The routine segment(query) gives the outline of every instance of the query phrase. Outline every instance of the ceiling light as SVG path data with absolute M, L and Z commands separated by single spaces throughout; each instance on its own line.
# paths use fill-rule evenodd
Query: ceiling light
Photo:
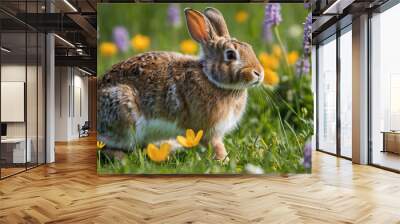
M 78 67 L 78 71 L 79 70 L 84 73 L 90 76 L 93 75 L 87 71 L 82 69 Z
M 78 48 L 77 47 L 76 51 L 78 55 L 84 55 L 85 54 L 83 50 L 84 49 Z
M 1 49 L 0 47 L 1 51 L 3 51 L 7 53 L 10 53 L 12 51 L 4 47 L 1 47 Z
M 338 4 L 340 1 L 341 0 L 337 0 L 325 10 L 324 11 L 322 14 L 330 14 L 332 10 L 332 9 L 336 8 Z
M 53 35 L 68 45 L 73 48 L 75 48 L 75 45 L 74 45 L 70 42 L 60 36 L 56 34 Z
M 74 12 L 78 12 L 78 10 L 67 0 L 63 0 L 65 4 L 67 4 Z
M 322 14 L 326 15 L 331 14 L 342 14 L 344 9 L 346 8 L 354 2 L 356 0 L 337 0 L 327 8 Z

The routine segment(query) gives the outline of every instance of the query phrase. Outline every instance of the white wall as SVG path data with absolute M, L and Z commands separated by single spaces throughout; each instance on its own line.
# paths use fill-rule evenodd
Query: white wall
M 83 125 L 88 119 L 88 78 L 84 76 L 84 73 L 80 72 L 78 69 L 70 67 L 56 67 L 56 76 L 55 107 L 55 141 L 68 141 L 76 139 L 79 137 L 78 128 L 78 124 Z
M 75 73 L 73 86 L 74 86 L 73 96 L 74 102 L 72 103 L 74 106 L 72 109 L 72 113 L 71 128 L 72 126 L 71 134 L 73 138 L 77 138 L 79 134 L 77 128 L 78 124 L 83 125 L 85 121 L 88 121 L 88 78 L 86 77 L 80 76 L 84 73 L 79 72 L 79 75 L 75 75 L 78 70 L 74 70 Z
M 1 81 L 12 81 L 25 82 L 26 69 L 25 65 L 11 64 L 7 64 L 9 65 L 2 65 L 1 68 Z M 7 136 L 10 137 L 25 137 L 25 123 L 23 122 L 13 122 L 11 123 L 7 123 Z M 1 110 L 5 110 L 8 108 L 1 108 Z M 28 70 L 30 70 L 29 67 Z
M 55 141 L 64 141 L 68 140 L 69 126 L 68 122 L 69 112 L 68 110 L 69 106 L 68 102 L 69 98 L 68 94 L 69 90 L 70 78 L 68 74 L 68 67 L 56 67 L 55 70 Z
M 1 108 L 5 108 L 1 110 L 1 122 L 24 122 L 25 120 L 24 116 L 25 100 L 25 82 L 7 82 L 1 81 Z M 36 104 L 35 107 L 36 109 Z
M 25 65 L 11 64 L 6 64 L 1 66 L 1 81 L 8 82 L 26 82 L 25 78 L 26 74 L 26 68 L 28 73 L 29 85 L 33 85 L 36 86 L 36 80 L 29 79 L 31 74 L 34 74 L 36 77 L 36 66 L 29 66 L 25 67 Z M 7 137 L 25 137 L 25 122 L 7 122 Z M 35 107 L 33 111 L 36 111 L 36 88 L 27 88 L 27 106 L 31 108 L 28 112 L 32 111 L 32 107 Z M 27 129 L 33 128 L 32 129 L 36 130 L 36 123 L 37 117 L 36 113 L 31 113 L 27 113 L 27 119 L 29 123 Z M 1 108 L 1 110 L 7 110 L 7 108 Z M 28 136 L 30 132 L 28 129 Z
M 25 66 L 25 64 L 3 64 L 1 67 L 2 82 L 22 82 L 26 83 L 26 108 L 25 104 L 21 109 L 22 114 L 26 112 L 27 117 L 26 121 L 18 122 L 6 122 L 7 126 L 7 137 L 12 138 L 24 138 L 25 134 L 29 140 L 32 153 L 32 161 L 35 162 L 37 157 L 40 163 L 44 163 L 45 138 L 44 137 L 45 133 L 44 126 L 45 126 L 44 109 L 45 90 L 43 89 L 44 85 L 44 76 L 41 66 L 31 65 Z M 3 107 L 0 110 L 12 110 L 11 108 Z M 24 94 L 24 90 L 22 90 L 22 94 Z M 7 96 L 2 95 L 2 98 Z

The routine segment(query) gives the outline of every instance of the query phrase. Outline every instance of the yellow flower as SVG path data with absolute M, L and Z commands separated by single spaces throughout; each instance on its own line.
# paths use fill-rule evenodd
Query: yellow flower
M 97 148 L 100 149 L 104 148 L 105 145 L 106 144 L 100 141 L 97 141 Z
M 115 44 L 110 42 L 104 42 L 100 44 L 100 54 L 107 57 L 115 55 L 117 52 L 117 48 Z
M 288 55 L 287 57 L 289 65 L 293 65 L 296 64 L 297 61 L 299 57 L 299 53 L 296 51 L 291 51 Z
M 143 51 L 147 49 L 150 45 L 150 41 L 151 42 L 149 37 L 144 35 L 138 34 L 131 39 L 131 44 L 134 49 L 138 51 Z
M 196 135 L 195 132 L 191 129 L 187 129 L 186 132 L 186 138 L 182 136 L 177 136 L 177 141 L 183 146 L 187 148 L 189 148 L 194 147 L 198 145 L 203 135 L 203 130 L 200 130 Z
M 170 152 L 171 150 L 171 145 L 167 143 L 162 143 L 160 147 L 160 149 L 156 146 L 153 144 L 149 144 L 147 147 L 147 154 L 151 160 L 157 162 L 161 162 L 167 160 Z
M 272 48 L 272 55 L 278 58 L 279 59 L 281 58 L 282 54 L 282 50 L 280 46 L 275 44 L 274 44 Z
M 274 70 L 278 69 L 279 65 L 279 59 L 277 57 L 269 55 L 268 53 L 264 52 L 263 52 L 259 54 L 259 59 L 261 64 L 266 68 Z
M 274 86 L 278 84 L 280 80 L 278 74 L 274 71 L 270 69 L 266 68 L 264 68 L 265 75 L 264 78 L 264 84 L 272 86 Z
M 197 51 L 197 45 L 193 40 L 187 39 L 188 40 L 183 40 L 180 44 L 180 48 L 183 53 L 188 54 L 195 54 Z
M 241 10 L 237 12 L 235 16 L 235 18 L 236 22 L 240 23 L 244 23 L 248 18 L 248 13 L 246 11 L 242 10 Z

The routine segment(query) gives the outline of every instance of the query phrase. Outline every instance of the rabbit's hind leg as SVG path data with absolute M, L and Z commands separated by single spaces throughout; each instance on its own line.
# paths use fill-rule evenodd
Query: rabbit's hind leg
M 137 91 L 128 85 L 122 84 L 116 84 L 118 85 L 108 86 L 103 88 L 98 91 L 98 139 L 106 144 L 107 149 L 130 151 L 134 149 L 137 143 L 135 136 L 135 123 L 141 115 L 137 102 Z

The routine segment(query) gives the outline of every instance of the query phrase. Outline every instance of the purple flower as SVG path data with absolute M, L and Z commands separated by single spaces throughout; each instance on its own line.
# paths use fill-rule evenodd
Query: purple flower
M 309 13 L 304 24 L 303 48 L 303 56 L 297 61 L 296 66 L 296 74 L 300 76 L 304 74 L 309 74 L 310 70 L 310 63 L 309 59 L 311 54 L 312 46 L 312 15 L 313 14 Z
M 310 56 L 311 52 L 312 44 L 311 46 L 312 36 L 312 15 L 310 12 L 307 17 L 304 25 L 304 29 L 303 44 L 304 54 L 306 57 Z
M 310 9 L 311 7 L 311 0 L 305 0 L 304 3 L 304 8 L 306 9 Z
M 271 4 L 267 4 L 265 8 L 265 19 L 264 21 L 265 23 L 271 25 L 269 26 L 274 26 L 279 25 L 279 24 L 282 20 L 281 11 L 281 7 L 279 3 L 269 3 Z
M 128 32 L 125 28 L 121 26 L 118 26 L 113 29 L 113 39 L 115 43 L 120 51 L 125 52 L 129 49 L 129 36 Z
M 275 26 L 279 25 L 282 20 L 281 12 L 281 8 L 279 3 L 270 3 L 266 5 L 265 9 L 265 13 L 263 27 L 263 38 L 268 41 L 271 41 L 272 39 L 272 27 Z
M 170 24 L 174 27 L 179 27 L 181 25 L 180 10 L 179 4 L 175 4 L 171 3 L 173 4 L 169 4 L 168 11 L 167 9 L 168 20 Z
M 311 168 L 312 158 L 312 145 L 310 141 L 308 142 L 307 142 L 304 148 L 304 157 L 303 164 L 306 169 L 310 169 Z
M 308 57 L 302 57 L 297 61 L 296 66 L 296 74 L 300 76 L 305 74 L 309 74 L 311 65 Z

